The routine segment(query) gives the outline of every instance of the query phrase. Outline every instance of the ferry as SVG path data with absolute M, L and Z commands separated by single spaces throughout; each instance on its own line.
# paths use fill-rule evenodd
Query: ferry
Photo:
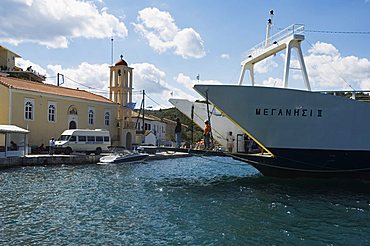
M 304 41 L 304 25 L 294 24 L 274 35 L 270 36 L 271 20 L 268 21 L 266 39 L 251 50 L 241 64 L 242 68 L 238 85 L 205 85 L 197 84 L 193 87 L 197 92 L 216 106 L 219 111 L 227 117 L 246 134 L 259 144 L 262 150 L 260 154 L 240 154 L 236 153 L 233 157 L 251 164 L 265 176 L 284 177 L 319 177 L 370 178 L 370 103 L 365 101 L 370 97 L 363 91 L 359 92 L 355 91 L 335 93 L 311 91 L 300 43 Z M 254 86 L 254 66 L 253 65 L 285 49 L 284 84 L 283 88 Z M 288 83 L 291 53 L 292 49 L 296 50 L 306 90 L 290 89 Z M 242 85 L 246 71 L 250 72 L 251 85 Z

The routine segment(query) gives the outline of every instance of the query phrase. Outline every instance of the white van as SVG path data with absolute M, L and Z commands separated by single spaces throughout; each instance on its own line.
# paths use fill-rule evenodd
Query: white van
M 93 153 L 99 156 L 102 152 L 106 152 L 111 145 L 111 140 L 109 131 L 98 129 L 93 130 L 87 129 L 73 129 L 69 130 L 65 130 L 60 137 L 55 143 L 55 153 L 62 152 L 66 154 L 69 154 L 73 152 L 84 152 L 88 154 Z

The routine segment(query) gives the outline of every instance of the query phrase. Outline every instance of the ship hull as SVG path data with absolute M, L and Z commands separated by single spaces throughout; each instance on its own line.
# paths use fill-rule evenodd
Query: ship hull
M 248 155 L 237 153 L 233 154 L 233 157 L 238 160 L 246 162 L 254 167 L 266 176 L 285 178 L 310 177 L 311 178 L 349 178 L 370 179 L 370 164 L 369 166 L 370 155 L 370 151 L 356 151 L 316 150 L 299 150 L 273 149 L 272 152 L 277 154 L 273 157 L 269 155 Z
M 194 89 L 206 98 L 206 95 L 213 104 L 262 145 L 265 150 L 270 153 L 270 157 L 258 156 L 248 156 L 243 159 L 254 166 L 263 174 L 267 176 L 294 177 L 367 177 L 370 169 L 370 104 L 342 97 L 306 91 L 280 88 L 221 85 L 195 85 Z

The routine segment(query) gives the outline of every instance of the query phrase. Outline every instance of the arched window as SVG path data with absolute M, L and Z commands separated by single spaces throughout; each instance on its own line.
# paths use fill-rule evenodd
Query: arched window
M 89 107 L 88 112 L 88 124 L 90 125 L 94 125 L 95 119 L 95 109 L 93 107 Z
M 51 122 L 55 122 L 56 120 L 56 108 L 55 104 L 49 103 L 48 112 L 48 121 Z
M 92 125 L 94 124 L 94 114 L 93 110 L 89 110 L 88 118 L 89 120 L 89 124 Z
M 26 120 L 33 120 L 34 118 L 34 100 L 32 99 L 25 99 L 24 116 Z
M 109 112 L 105 112 L 104 121 L 105 126 L 109 126 L 110 124 L 110 113 Z
M 77 110 L 78 109 L 74 106 L 70 106 L 68 110 L 69 115 L 78 115 Z

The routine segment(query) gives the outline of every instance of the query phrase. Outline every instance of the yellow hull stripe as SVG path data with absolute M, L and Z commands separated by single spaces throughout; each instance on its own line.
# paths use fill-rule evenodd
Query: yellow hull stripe
M 273 157 L 274 157 L 274 154 L 270 151 L 260 142 L 254 137 L 249 132 L 243 128 L 233 120 L 230 117 L 217 107 L 216 108 L 221 112 L 232 122 L 243 132 L 247 135 L 254 141 L 264 150 L 268 153 Z

